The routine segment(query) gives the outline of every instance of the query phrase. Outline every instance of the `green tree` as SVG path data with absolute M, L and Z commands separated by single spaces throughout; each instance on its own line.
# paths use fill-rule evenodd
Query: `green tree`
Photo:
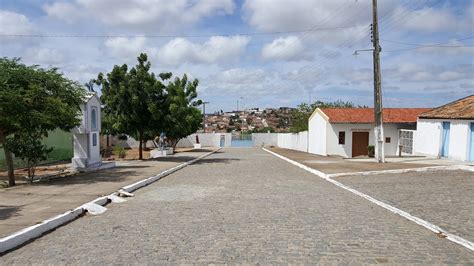
M 356 106 L 351 102 L 346 102 L 339 100 L 334 102 L 330 102 L 316 101 L 310 105 L 306 103 L 301 103 L 297 108 L 292 111 L 291 116 L 291 125 L 290 131 L 294 133 L 298 133 L 299 132 L 308 130 L 308 122 L 309 118 L 314 111 L 318 108 L 353 108 Z M 357 107 L 362 107 L 361 105 Z
M 201 124 L 202 118 L 201 111 L 196 107 L 202 103 L 200 100 L 196 100 L 197 96 L 198 79 L 194 79 L 192 82 L 188 81 L 187 75 L 185 73 L 182 78 L 177 77 L 167 85 L 167 105 L 166 126 L 166 136 L 174 149 L 179 140 L 197 131 Z
M 39 161 L 43 160 L 51 149 L 41 144 L 41 140 L 48 135 L 48 132 L 58 128 L 67 131 L 80 124 L 79 114 L 80 105 L 83 101 L 85 92 L 80 85 L 64 77 L 57 68 L 43 69 L 36 66 L 27 66 L 21 63 L 19 58 L 0 58 L 0 144 L 4 149 L 8 171 L 9 185 L 14 187 L 15 183 L 13 169 L 12 153 L 26 161 L 28 165 L 31 175 L 34 175 L 34 169 Z
M 107 126 L 106 130 L 112 134 L 126 134 L 131 136 L 139 141 L 139 159 L 143 159 L 143 147 L 145 142 L 158 134 L 164 127 L 164 120 L 166 111 L 163 107 L 166 102 L 166 97 L 164 93 L 165 86 L 155 76 L 150 70 L 151 66 L 146 54 L 142 53 L 137 59 L 138 61 L 137 65 L 128 71 L 128 65 L 115 66 L 110 73 L 104 76 L 101 72 L 95 82 L 102 87 L 102 94 L 101 99 L 104 104 L 104 120 Z M 170 77 L 171 73 L 162 73 L 159 77 L 163 80 Z

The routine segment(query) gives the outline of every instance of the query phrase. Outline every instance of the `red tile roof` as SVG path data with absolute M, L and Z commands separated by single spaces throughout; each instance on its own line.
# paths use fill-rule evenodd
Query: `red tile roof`
M 421 114 L 419 118 L 436 119 L 474 119 L 474 95 L 469 96 L 439 107 L 427 112 Z
M 374 123 L 374 108 L 319 108 L 329 119 L 329 123 Z M 383 123 L 412 123 L 416 122 L 419 115 L 424 112 L 431 110 L 430 108 L 383 108 Z

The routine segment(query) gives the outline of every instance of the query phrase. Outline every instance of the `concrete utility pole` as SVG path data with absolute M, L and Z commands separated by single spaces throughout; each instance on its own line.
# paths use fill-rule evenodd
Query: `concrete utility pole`
M 373 49 L 374 79 L 374 104 L 375 126 L 375 157 L 379 163 L 385 163 L 384 146 L 383 118 L 382 111 L 382 102 L 381 81 L 380 54 L 381 48 L 379 44 L 379 30 L 378 25 L 377 4 L 377 0 L 372 0 L 373 15 L 372 34 Z
M 206 101 L 202 102 L 203 108 L 203 133 L 206 133 L 205 128 L 206 130 L 206 116 L 205 109 L 205 105 L 209 103 L 210 102 L 204 102 Z

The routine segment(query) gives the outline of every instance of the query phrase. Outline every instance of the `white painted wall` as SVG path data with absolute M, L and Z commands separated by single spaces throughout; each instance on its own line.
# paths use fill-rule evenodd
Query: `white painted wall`
M 231 145 L 231 133 L 198 133 L 199 139 L 200 142 L 203 147 L 220 147 L 220 142 L 222 134 L 225 138 L 225 147 L 230 147 Z M 196 134 L 191 134 L 191 135 L 187 137 L 182 139 L 178 142 L 177 147 L 193 147 L 196 142 Z
M 88 164 L 90 165 L 99 164 L 102 162 L 100 151 L 100 141 L 101 119 L 101 105 L 99 101 L 96 97 L 92 97 L 87 104 L 88 113 L 87 126 L 89 137 L 89 146 L 90 148 Z M 92 129 L 92 109 L 95 108 L 96 112 L 96 119 L 97 127 Z M 96 146 L 93 145 L 93 137 L 94 133 L 96 136 Z
M 448 158 L 454 160 L 465 161 L 469 161 L 470 141 L 470 123 L 474 122 L 474 120 L 452 120 L 430 119 L 418 119 L 415 143 L 415 153 L 420 155 L 439 156 L 442 142 L 442 122 L 450 122 L 450 130 L 449 145 Z
M 74 143 L 73 145 L 74 149 L 74 156 L 72 159 L 72 166 L 78 168 L 84 168 L 93 165 L 100 165 L 102 160 L 100 152 L 100 141 L 101 119 L 101 105 L 97 96 L 92 96 L 80 107 L 82 112 L 81 117 L 81 125 L 72 130 Z M 93 107 L 96 111 L 96 128 L 92 128 L 91 117 L 92 119 L 92 111 Z M 96 137 L 96 146 L 93 145 L 93 137 L 94 133 Z
M 278 146 L 278 133 L 252 133 L 252 139 L 253 145 L 254 147 L 269 146 Z
M 283 148 L 307 152 L 308 145 L 307 147 L 308 139 L 308 133 L 309 132 L 305 131 L 304 132 L 294 133 L 281 133 L 277 134 L 277 146 Z
M 454 160 L 465 161 L 469 160 L 469 154 L 470 138 L 469 140 L 470 132 L 470 121 L 464 120 L 452 120 L 451 123 L 450 133 L 449 154 L 449 158 Z
M 342 156 L 348 158 L 352 157 L 352 132 L 369 132 L 369 145 L 375 145 L 374 132 L 374 124 L 328 124 L 326 135 L 327 154 L 320 154 L 323 155 L 337 155 Z M 397 124 L 384 124 L 384 138 L 388 137 L 392 138 L 391 139 L 390 143 L 384 143 L 385 153 L 386 156 L 396 156 L 398 151 L 398 134 L 399 129 Z M 339 134 L 340 130 L 345 132 L 345 144 L 339 144 Z
M 420 155 L 439 156 L 440 152 L 441 136 L 442 120 L 418 119 L 417 124 L 417 129 L 413 136 L 415 136 L 414 143 L 415 154 Z
M 328 122 L 320 113 L 316 113 L 308 122 L 309 133 L 308 131 L 309 137 L 309 147 L 308 152 L 310 153 L 323 155 L 327 155 L 327 144 L 326 139 L 329 126 Z

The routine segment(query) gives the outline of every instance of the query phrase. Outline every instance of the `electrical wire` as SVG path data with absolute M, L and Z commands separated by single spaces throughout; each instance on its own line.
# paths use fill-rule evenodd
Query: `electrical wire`
M 119 38 L 117 37 L 132 38 L 142 37 L 151 38 L 205 38 L 217 36 L 223 36 L 227 37 L 232 36 L 253 36 L 270 35 L 291 34 L 304 33 L 322 31 L 326 31 L 346 29 L 359 27 L 362 25 L 347 25 L 349 26 L 344 26 L 321 28 L 313 27 L 309 29 L 288 31 L 261 32 L 257 32 L 221 34 L 209 34 L 187 35 L 59 35 L 37 34 L 0 34 L 0 38 L 3 37 L 31 38 Z

